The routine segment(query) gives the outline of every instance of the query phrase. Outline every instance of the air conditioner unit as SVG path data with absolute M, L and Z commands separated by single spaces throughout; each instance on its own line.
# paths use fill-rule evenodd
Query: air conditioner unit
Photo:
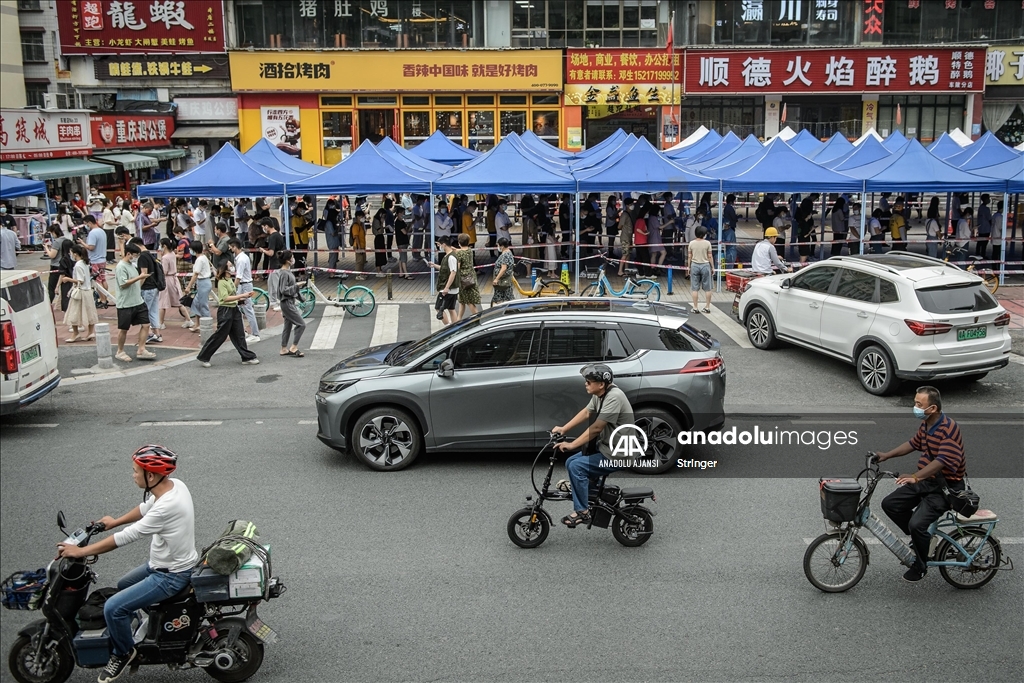
M 44 109 L 54 109 L 58 108 L 57 99 L 57 93 L 43 93 L 43 105 Z
M 176 172 L 180 172 L 184 169 L 183 162 L 183 158 L 180 157 L 169 160 L 169 166 L 172 171 Z

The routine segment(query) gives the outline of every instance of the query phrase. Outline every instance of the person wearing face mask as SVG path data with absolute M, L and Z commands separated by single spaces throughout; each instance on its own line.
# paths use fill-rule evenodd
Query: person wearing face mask
M 966 462 L 962 437 L 957 423 L 943 412 L 940 392 L 932 386 L 922 386 L 916 391 L 913 411 L 916 418 L 922 420 L 917 432 L 911 440 L 889 451 L 875 454 L 879 462 L 906 455 L 915 451 L 921 452 L 915 474 L 901 474 L 896 481 L 897 488 L 882 501 L 882 508 L 890 519 L 905 533 L 910 535 L 916 555 L 915 563 L 902 577 L 909 582 L 917 582 L 924 578 L 930 542 L 929 526 L 950 509 L 942 490 L 944 486 L 952 490 L 963 490 L 966 473 Z

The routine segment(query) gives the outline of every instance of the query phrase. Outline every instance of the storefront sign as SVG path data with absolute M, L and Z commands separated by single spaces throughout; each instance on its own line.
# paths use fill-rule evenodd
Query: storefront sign
M 224 20 L 221 0 L 61 0 L 55 4 L 57 10 L 61 52 L 65 55 L 134 54 L 139 52 L 175 54 L 188 53 L 224 52 Z
M 300 106 L 274 106 L 270 107 L 260 107 L 263 136 L 279 149 L 293 156 L 300 157 L 301 151 Z
M 201 121 L 205 122 L 224 121 L 234 123 L 238 122 L 238 103 L 237 98 L 231 97 L 223 98 L 205 97 L 185 98 L 175 98 L 174 102 L 177 106 L 177 119 L 180 123 Z
M 866 130 L 877 127 L 878 107 L 878 100 L 864 100 L 862 107 L 862 117 L 863 129 Z
M 673 104 L 680 103 L 682 74 L 682 54 L 670 54 L 664 50 L 569 50 L 566 55 L 566 72 L 565 104 L 584 105 L 625 104 Z
M 989 47 L 985 64 L 985 85 L 1024 85 L 1024 45 L 1007 46 L 1003 45 Z
M 130 114 L 95 114 L 90 116 L 93 144 L 96 149 L 129 148 L 146 148 L 170 146 L 170 138 L 174 130 L 174 118 L 170 116 L 150 116 Z
M 227 55 L 213 55 L 169 56 L 165 54 L 146 55 L 103 56 L 94 58 L 94 73 L 97 80 L 122 80 L 134 78 L 159 79 L 186 79 L 191 80 L 226 79 L 230 76 Z
M 882 42 L 883 32 L 884 0 L 863 0 L 861 34 L 862 32 L 862 42 Z
M 497 51 L 488 50 L 446 51 L 401 50 L 376 54 L 345 51 L 255 51 L 229 52 L 232 87 L 234 91 L 342 92 L 491 91 L 558 91 L 562 89 L 562 64 L 560 50 L 531 50 Z
M 88 112 L 50 112 L 37 110 L 3 109 L 0 113 L 0 161 L 14 161 L 85 156 L 92 152 L 92 139 Z
M 985 48 L 919 48 L 871 49 L 842 48 L 785 50 L 687 50 L 685 69 L 685 92 L 690 94 L 817 93 L 913 92 L 918 93 L 981 91 L 984 85 Z

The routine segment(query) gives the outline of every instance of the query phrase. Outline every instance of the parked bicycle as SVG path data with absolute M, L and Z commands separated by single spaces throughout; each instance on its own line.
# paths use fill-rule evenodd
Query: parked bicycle
M 569 296 L 572 292 L 566 285 L 559 280 L 541 278 L 537 278 L 535 283 L 533 289 L 524 289 L 513 275 L 512 279 L 513 285 L 519 295 L 525 298 L 547 297 L 558 296 Z
M 633 299 L 659 301 L 661 296 L 660 286 L 656 281 L 648 279 L 633 280 L 632 276 L 627 276 L 621 290 L 617 290 L 612 286 L 605 273 L 605 268 L 603 264 L 598 271 L 597 281 L 586 287 L 581 294 L 585 297 L 599 297 L 608 296 Z
M 945 255 L 944 261 L 948 263 L 953 255 L 953 262 L 962 262 L 966 261 L 967 264 L 964 270 L 977 274 L 984 280 L 984 284 L 993 295 L 999 289 L 999 279 L 997 274 L 991 270 L 981 270 L 975 271 L 975 267 L 979 261 L 983 260 L 982 257 L 970 254 L 968 248 L 960 246 L 955 242 L 947 240 L 943 244 Z
M 803 566 L 806 577 L 817 588 L 825 592 L 843 592 L 855 586 L 865 574 L 869 559 L 868 547 L 859 535 L 865 527 L 907 567 L 913 566 L 915 551 L 870 511 L 870 501 L 878 482 L 885 478 L 898 478 L 898 473 L 880 470 L 874 453 L 868 453 L 866 466 L 854 480 L 823 480 L 819 483 L 822 511 L 826 521 L 826 532 L 812 541 L 804 555 Z M 974 515 L 965 518 L 951 510 L 929 527 L 932 540 L 927 567 L 938 567 L 941 575 L 952 586 L 962 589 L 977 589 L 989 582 L 1005 564 L 1012 570 L 1012 560 L 1003 557 L 999 540 L 993 534 L 998 518 L 991 510 L 978 510 Z M 862 495 L 861 476 L 867 480 Z
M 311 273 L 307 282 L 300 290 L 297 305 L 302 317 L 307 318 L 311 315 L 317 302 L 336 307 L 344 307 L 352 316 L 361 317 L 369 315 L 375 308 L 375 298 L 372 290 L 362 285 L 347 286 L 343 283 L 339 282 L 335 298 L 328 297 L 317 286 L 315 282 L 315 274 Z M 254 288 L 253 304 L 262 303 L 269 307 L 269 294 L 266 290 L 259 288 Z

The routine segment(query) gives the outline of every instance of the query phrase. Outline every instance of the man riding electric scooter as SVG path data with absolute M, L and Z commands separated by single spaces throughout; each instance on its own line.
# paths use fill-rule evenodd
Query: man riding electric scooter
M 633 424 L 634 418 L 632 408 L 624 392 L 612 383 L 614 378 L 611 368 L 604 364 L 590 364 L 581 370 L 587 393 L 592 397 L 587 406 L 563 426 L 557 426 L 552 429 L 553 433 L 562 434 L 585 422 L 590 422 L 587 430 L 573 440 L 556 443 L 553 448 L 563 451 L 580 451 L 566 460 L 574 508 L 574 512 L 561 520 L 567 527 L 572 528 L 590 522 L 589 499 L 590 482 L 621 468 L 608 465 L 612 462 L 611 434 L 622 424 Z

